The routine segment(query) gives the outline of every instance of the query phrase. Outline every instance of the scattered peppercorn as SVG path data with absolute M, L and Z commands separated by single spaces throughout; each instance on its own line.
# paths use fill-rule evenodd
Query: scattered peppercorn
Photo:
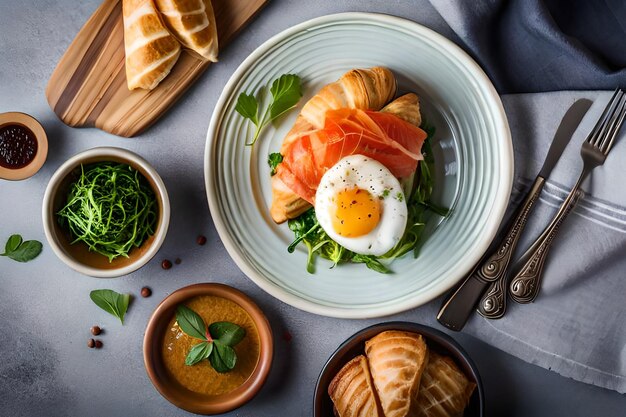
M 102 348 L 103 344 L 100 340 L 95 340 L 95 346 L 97 349 Z
M 283 333 L 283 340 L 284 340 L 289 343 L 292 340 L 292 336 L 290 332 L 286 330 Z
M 196 241 L 198 245 L 205 245 L 207 241 L 207 238 L 205 236 L 201 235 L 199 235 L 196 240 Z
M 180 258 L 176 258 L 175 260 L 175 264 L 177 265 L 181 264 L 182 260 Z
M 151 289 L 148 287 L 143 287 L 141 290 L 141 296 L 145 298 L 150 297 L 152 293 Z
M 166 270 L 170 269 L 172 266 L 172 262 L 170 260 L 166 259 L 164 259 L 161 264 L 162 268 Z
M 87 346 L 90 348 L 94 348 L 96 345 L 96 343 L 93 338 L 90 338 L 87 343 Z
M 102 331 L 100 327 L 98 326 L 92 326 L 90 330 L 93 335 L 99 335 L 101 332 Z

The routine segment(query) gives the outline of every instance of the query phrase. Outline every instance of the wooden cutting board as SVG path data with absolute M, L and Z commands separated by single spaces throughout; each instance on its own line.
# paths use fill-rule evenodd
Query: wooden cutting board
M 170 74 L 153 90 L 128 90 L 125 77 L 122 7 L 122 0 L 105 0 L 82 28 L 59 62 L 47 85 L 46 96 L 52 109 L 64 123 L 76 127 L 95 127 L 119 136 L 132 137 L 143 131 L 158 119 L 210 65 L 186 52 L 182 53 Z M 249 22 L 268 0 L 212 0 L 217 23 L 219 47 L 223 48 Z

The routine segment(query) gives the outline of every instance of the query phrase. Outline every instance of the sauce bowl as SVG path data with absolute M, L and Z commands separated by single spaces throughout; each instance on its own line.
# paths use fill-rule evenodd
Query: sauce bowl
M 45 235 L 53 251 L 63 262 L 75 270 L 86 275 L 103 278 L 117 277 L 131 273 L 144 265 L 157 253 L 165 238 L 168 229 L 170 216 L 170 204 L 166 188 L 161 178 L 154 168 L 145 159 L 134 153 L 124 149 L 112 147 L 97 147 L 82 152 L 72 157 L 59 167 L 50 179 L 43 198 L 42 215 Z M 147 238 L 140 246 L 132 249 L 126 257 L 120 256 L 109 262 L 108 258 L 98 253 L 90 251 L 87 245 L 80 242 L 73 244 L 69 231 L 60 225 L 57 218 L 57 213 L 65 205 L 71 183 L 77 179 L 81 164 L 89 164 L 97 162 L 116 162 L 129 165 L 139 172 L 147 181 L 154 193 L 157 203 L 157 217 L 155 233 Z
M 37 148 L 34 157 L 24 166 L 17 168 L 8 168 L 0 165 L 0 178 L 8 180 L 22 180 L 30 177 L 37 173 L 47 159 L 48 147 L 47 135 L 41 124 L 33 117 L 24 113 L 16 112 L 9 112 L 5 113 L 0 113 L 0 129 L 10 126 L 25 127 L 33 133 Z
M 214 283 L 202 283 L 185 287 L 174 292 L 164 299 L 154 312 L 149 321 L 145 333 L 143 347 L 144 363 L 149 377 L 155 387 L 163 397 L 176 406 L 187 411 L 198 414 L 211 415 L 224 413 L 235 409 L 250 401 L 260 390 L 266 380 L 270 370 L 273 358 L 273 344 L 272 331 L 267 319 L 261 310 L 247 295 L 236 289 L 226 285 Z M 257 330 L 259 339 L 259 353 L 256 365 L 250 376 L 238 387 L 228 393 L 217 395 L 207 395 L 189 390 L 176 380 L 169 372 L 164 363 L 162 352 L 163 342 L 171 320 L 175 315 L 176 307 L 180 304 L 188 301 L 196 297 L 208 295 L 223 298 L 233 302 L 243 309 L 250 316 Z

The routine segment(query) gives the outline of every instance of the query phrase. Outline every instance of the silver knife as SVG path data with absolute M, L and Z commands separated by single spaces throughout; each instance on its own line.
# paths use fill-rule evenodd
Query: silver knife
M 479 298 L 484 294 L 478 305 L 478 310 L 480 314 L 487 318 L 493 319 L 502 317 L 506 309 L 506 287 L 507 269 L 520 236 L 526 224 L 528 217 L 534 206 L 548 177 L 571 138 L 578 125 L 592 104 L 590 100 L 580 99 L 571 105 L 561 121 L 542 167 L 527 195 L 510 224 L 503 239 L 498 244 L 493 251 L 488 251 L 481 261 L 463 282 L 444 302 L 437 316 L 437 320 L 443 325 L 453 330 L 458 331 L 462 329 L 474 308 Z

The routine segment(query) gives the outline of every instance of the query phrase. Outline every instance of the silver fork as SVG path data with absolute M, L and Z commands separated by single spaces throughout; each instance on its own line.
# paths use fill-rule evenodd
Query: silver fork
M 593 169 L 603 164 L 613 145 L 614 141 L 626 115 L 626 94 L 618 87 L 595 126 L 581 146 L 581 155 L 583 162 L 583 168 L 579 178 L 552 221 L 525 253 L 517 264 L 522 266 L 514 269 L 518 271 L 512 280 L 509 287 L 511 298 L 518 303 L 529 303 L 535 300 L 539 291 L 543 267 L 551 244 L 560 226 L 576 204 L 582 191 L 578 190 L 582 183 Z

